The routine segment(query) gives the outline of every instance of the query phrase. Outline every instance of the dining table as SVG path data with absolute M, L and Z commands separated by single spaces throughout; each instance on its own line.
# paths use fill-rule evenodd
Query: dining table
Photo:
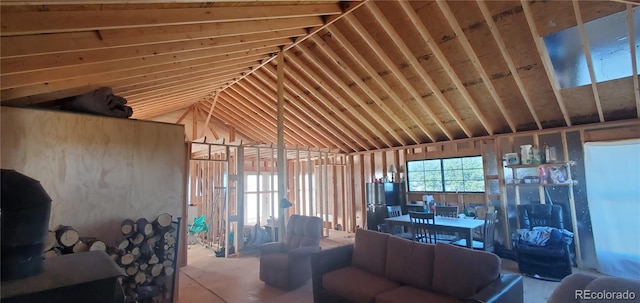
M 434 221 L 434 227 L 437 232 L 453 232 L 457 233 L 462 237 L 466 239 L 467 248 L 472 248 L 473 232 L 474 230 L 483 226 L 484 224 L 484 220 L 472 218 L 456 218 L 439 216 L 435 216 Z M 393 230 L 393 226 L 403 226 L 411 230 L 412 224 L 409 214 L 395 217 L 386 218 L 385 221 L 390 230 Z

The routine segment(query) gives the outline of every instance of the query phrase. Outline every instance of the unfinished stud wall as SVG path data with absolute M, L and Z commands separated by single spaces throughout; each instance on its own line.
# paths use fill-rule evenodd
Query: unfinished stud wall
M 73 226 L 83 236 L 95 236 L 111 246 L 121 236 L 120 225 L 124 218 L 136 219 L 142 217 L 153 219 L 160 213 L 167 212 L 175 217 L 182 216 L 185 164 L 184 128 L 180 125 L 111 118 L 63 112 L 2 107 L 1 134 L 1 168 L 13 169 L 39 181 L 53 200 L 50 221 L 50 229 L 60 224 Z

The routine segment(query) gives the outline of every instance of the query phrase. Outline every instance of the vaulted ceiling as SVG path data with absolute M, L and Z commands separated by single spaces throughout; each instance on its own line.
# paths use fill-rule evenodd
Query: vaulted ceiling
M 2 105 L 56 107 L 59 99 L 85 93 L 103 86 L 112 87 L 115 94 L 126 98 L 134 110 L 133 118 L 148 119 L 177 110 L 190 111 L 225 123 L 247 138 L 266 143 L 277 143 L 277 53 L 284 51 L 285 142 L 287 146 L 313 147 L 350 152 L 376 149 L 639 117 L 640 111 L 637 69 L 631 77 L 565 89 L 560 88 L 541 37 L 577 25 L 583 34 L 585 22 L 623 11 L 631 12 L 635 4 L 630 1 L 248 1 L 116 1 L 2 0 L 1 31 L 0 101 Z M 631 49 L 637 50 L 632 19 L 629 23 Z

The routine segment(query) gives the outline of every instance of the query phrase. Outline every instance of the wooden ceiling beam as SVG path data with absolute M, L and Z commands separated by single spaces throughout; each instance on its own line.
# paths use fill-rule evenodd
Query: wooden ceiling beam
M 420 121 L 416 114 L 402 102 L 402 98 L 396 93 L 371 65 L 349 41 L 337 28 L 333 27 L 329 29 L 329 30 L 339 44 L 350 54 L 354 61 L 362 67 L 387 94 L 397 106 L 401 108 L 404 114 L 408 116 L 425 135 L 433 142 L 437 141 L 433 133 L 426 128 Z M 394 64 L 386 59 L 390 59 L 384 52 L 381 46 L 375 42 L 367 32 L 363 40 L 370 46 L 386 66 L 392 65 Z M 415 99 L 417 96 L 416 102 L 420 104 L 421 98 L 418 94 L 412 95 Z M 402 78 L 401 74 L 395 74 L 395 78 Z M 436 116 L 430 116 L 433 118 Z
M 211 112 L 208 112 L 208 110 L 202 103 L 198 103 L 194 105 L 200 108 L 199 115 L 200 113 L 200 118 L 204 118 L 205 120 L 204 124 L 211 132 L 217 141 L 220 137 L 217 133 L 215 129 L 215 124 L 214 126 L 213 121 L 210 121 L 211 116 Z M 200 138 L 204 137 L 204 135 L 206 130 L 204 127 L 200 133 Z
M 192 109 L 192 107 L 188 107 L 185 111 L 178 119 L 174 124 L 180 124 L 186 117 L 191 111 Z
M 321 17 L 305 17 L 281 20 L 269 20 L 238 22 L 218 24 L 190 25 L 133 29 L 126 29 L 70 33 L 1 37 L 0 41 L 3 46 L 1 50 L 1 56 L 4 57 L 86 50 L 171 42 L 224 37 L 232 37 L 243 35 L 304 29 L 322 24 Z
M 375 146 L 375 139 L 367 131 L 352 123 L 353 119 L 349 117 L 327 100 L 328 98 L 320 94 L 320 92 L 313 88 L 318 86 L 310 84 L 300 73 L 304 73 L 309 79 L 315 79 L 295 61 L 291 59 L 291 56 L 286 56 L 289 67 L 286 71 L 290 76 L 289 81 L 297 84 L 297 86 L 305 89 L 316 100 L 310 100 L 312 104 L 318 103 L 323 105 L 327 109 L 333 111 L 326 113 L 330 116 L 337 116 L 336 122 L 344 131 L 349 133 L 354 142 L 359 143 L 363 149 L 368 150 L 371 148 L 363 141 L 357 139 L 359 136 L 369 141 L 371 146 Z M 303 70 L 299 73 L 291 67 Z M 357 134 L 353 133 L 354 130 Z
M 313 146 L 338 147 L 342 145 L 335 142 L 336 138 L 331 138 L 325 133 L 326 129 L 319 122 L 315 121 L 315 125 L 309 122 L 311 121 L 303 115 L 310 115 L 310 113 L 305 113 L 299 110 L 299 106 L 292 104 L 296 102 L 291 98 L 285 105 L 285 119 L 288 119 L 285 123 L 304 125 L 304 128 L 314 129 L 318 132 L 316 134 L 312 134 L 308 131 L 304 129 L 304 133 L 311 137 L 315 137 L 319 136 L 324 137 L 322 144 L 314 145 L 306 145 L 309 146 Z M 261 93 L 264 97 L 272 102 L 274 112 L 274 122 L 276 119 L 277 93 L 277 88 L 274 86 L 277 81 L 273 78 L 269 78 L 267 71 L 263 68 L 256 72 L 250 77 L 245 78 L 246 81 Z M 285 92 L 286 97 L 289 98 L 291 95 Z M 295 122 L 293 118 L 298 119 Z M 277 142 L 272 143 L 277 144 Z
M 451 27 L 458 38 L 457 40 L 462 46 L 474 67 L 479 74 L 489 93 L 502 113 L 502 116 L 509 126 L 512 132 L 516 132 L 517 128 L 512 118 L 506 108 L 502 99 L 499 95 L 489 76 L 480 61 L 475 51 L 471 45 L 467 37 L 446 1 L 436 1 L 436 2 L 448 23 Z
M 320 136 L 324 137 L 327 141 L 324 146 L 329 147 L 332 145 L 339 148 L 341 146 L 347 145 L 352 149 L 356 148 L 347 142 L 342 140 L 343 136 L 339 134 L 335 128 L 331 128 L 326 122 L 326 120 L 321 120 L 316 116 L 322 112 L 318 112 L 315 108 L 311 108 L 304 106 L 304 103 L 309 104 L 305 99 L 305 103 L 297 102 L 300 98 L 291 93 L 291 89 L 288 84 L 289 80 L 285 76 L 284 89 L 285 89 L 284 93 L 289 102 L 286 104 L 290 111 L 289 115 L 293 115 L 299 119 L 300 123 L 307 124 L 310 129 L 315 129 L 317 133 L 313 134 L 305 131 L 308 135 L 313 137 Z M 278 71 L 274 71 L 272 64 L 267 64 L 260 70 L 255 72 L 255 77 L 260 80 L 270 88 L 275 95 L 276 91 L 274 86 L 268 83 L 276 82 L 274 81 Z M 313 120 L 315 124 L 310 124 L 308 120 Z M 326 135 L 329 134 L 333 136 L 333 139 Z M 296 111 L 292 110 L 294 106 L 298 110 Z
M 404 56 L 406 61 L 427 85 L 434 95 L 441 103 L 456 122 L 469 138 L 473 136 L 473 135 L 467 126 L 463 122 L 462 118 L 460 116 L 453 108 L 439 88 L 437 86 L 434 81 L 423 68 L 404 42 L 396 36 L 390 35 L 390 38 L 395 42 L 398 49 Z M 349 25 L 362 35 L 362 33 L 368 32 L 364 26 L 357 20 L 351 16 L 344 17 L 344 19 Z M 448 129 L 442 127 L 441 129 L 447 134 L 450 139 L 453 139 L 452 135 L 446 130 Z M 402 73 L 398 73 L 398 75 L 402 75 Z
M 233 36 L 243 34 L 261 33 L 261 32 L 307 28 L 322 25 L 323 21 L 321 17 L 306 17 L 266 20 L 233 22 L 216 24 L 201 24 L 169 26 L 163 26 L 148 28 L 129 28 L 105 30 L 99 31 L 100 36 L 104 41 L 110 45 L 131 45 L 168 42 L 213 37 Z
M 350 98 L 360 106 L 363 110 L 367 114 L 384 128 L 387 129 L 391 129 L 390 125 L 382 120 L 383 118 L 376 113 L 354 92 L 352 88 L 342 81 L 341 81 L 339 76 L 335 74 L 331 68 L 326 65 L 314 54 L 309 50 L 305 52 L 298 46 L 295 48 L 308 57 L 311 64 L 315 65 L 318 70 L 328 79 L 343 90 Z M 370 128 L 368 130 L 374 133 L 389 147 L 393 146 L 390 140 L 376 127 L 366 119 L 362 119 L 366 126 Z M 361 115 L 353 107 L 349 106 L 348 108 L 355 117 Z M 335 98 L 339 100 L 339 97 Z M 399 143 L 401 142 L 398 138 Z
M 313 125 L 311 125 L 290 108 L 285 108 L 285 120 L 284 127 L 290 130 L 286 133 L 293 138 L 297 138 L 296 141 L 300 142 L 304 145 L 311 146 L 339 146 L 331 142 L 332 139 L 328 138 L 325 134 L 321 136 L 325 138 L 324 140 L 317 138 L 316 134 L 312 134 L 306 129 L 313 128 Z M 242 98 L 252 103 L 257 108 L 263 108 L 255 105 L 254 101 L 250 101 L 257 97 L 250 94 L 247 95 L 244 91 L 235 88 L 239 86 L 233 85 L 228 92 L 232 92 L 237 94 Z M 274 129 L 277 129 L 277 120 L 276 118 L 277 112 L 271 111 L 267 117 L 261 117 L 264 119 L 268 119 L 275 124 Z M 268 96 L 269 101 L 273 99 Z M 243 86 L 242 89 L 246 90 Z M 247 81 L 249 78 L 245 78 Z
M 188 80 L 178 83 L 171 84 L 161 87 L 157 87 L 146 91 L 134 93 L 124 93 L 119 96 L 121 96 L 132 102 L 149 99 L 167 93 L 182 91 L 187 91 L 195 89 L 201 90 L 205 88 L 211 89 L 216 87 L 221 83 L 228 81 L 229 77 L 228 75 L 221 75 L 221 76 L 206 78 L 198 80 Z
M 637 117 L 640 117 L 640 88 L 638 78 L 638 71 L 637 64 L 635 64 L 637 59 L 637 55 L 635 47 L 635 32 L 633 16 L 633 8 L 631 4 L 627 4 L 626 7 L 627 12 L 628 34 L 630 46 L 631 56 L 632 75 L 634 88 L 634 94 L 636 105 Z
M 330 4 L 296 5 L 274 5 L 267 8 L 263 6 L 238 6 L 198 8 L 146 9 L 90 10 L 92 9 L 69 11 L 30 11 L 8 12 L 2 11 L 0 22 L 2 29 L 2 36 L 23 35 L 112 29 L 197 24 L 249 21 L 269 19 L 284 19 L 302 17 L 336 15 L 342 12 L 338 4 L 332 3 Z
M 122 95 L 140 93 L 162 88 L 173 85 L 181 85 L 186 83 L 190 83 L 190 81 L 196 82 L 207 79 L 214 79 L 222 77 L 228 79 L 238 76 L 242 73 L 248 71 L 250 67 L 244 66 L 240 66 L 226 70 L 222 70 L 212 73 L 204 73 L 194 74 L 178 75 L 174 77 L 167 77 L 163 79 L 151 81 L 144 84 L 138 83 L 128 86 L 119 86 L 117 90 L 113 94 Z
M 242 118 L 253 121 L 254 127 L 257 126 L 262 129 L 271 131 L 272 129 L 276 134 L 277 125 L 275 121 L 275 117 L 267 116 L 266 113 L 262 113 L 259 108 L 246 105 L 242 96 L 238 96 L 237 92 L 228 90 L 229 91 L 225 91 L 226 97 L 224 103 L 220 103 L 220 106 L 225 106 L 231 110 L 229 115 L 235 116 L 238 120 Z M 296 126 L 287 124 L 285 127 L 285 132 L 289 141 L 289 143 L 313 146 L 315 145 L 305 138 L 298 137 L 291 135 L 296 133 L 297 129 L 292 128 Z M 277 141 L 269 141 L 273 143 Z
M 207 59 L 192 60 L 187 62 L 177 62 L 174 64 L 168 64 L 122 71 L 117 71 L 94 75 L 89 75 L 79 78 L 67 79 L 43 83 L 11 89 L 2 89 L 0 92 L 0 98 L 2 101 L 59 90 L 63 90 L 78 87 L 86 86 L 92 84 L 108 82 L 118 80 L 128 79 L 140 76 L 163 72 L 172 71 L 176 74 L 180 72 L 194 72 L 200 70 L 221 68 L 224 66 L 234 65 L 240 62 L 246 62 L 250 64 L 264 58 L 265 54 L 256 54 L 245 57 L 211 62 L 211 58 Z
M 102 63 L 112 62 L 116 63 L 122 60 L 127 60 L 143 59 L 176 54 L 182 56 L 189 55 L 194 57 L 198 54 L 219 54 L 244 51 L 255 48 L 282 45 L 290 42 L 291 36 L 280 36 L 268 35 L 269 39 L 251 40 L 240 43 L 235 39 L 229 37 L 209 39 L 201 39 L 188 41 L 170 42 L 163 44 L 158 44 L 90 50 L 28 56 L 0 58 L 1 72 L 4 75 L 52 69 L 65 70 L 62 68 L 73 66 L 98 66 Z M 247 38 L 251 36 L 258 38 L 259 34 L 241 36 Z M 286 31 L 291 35 L 294 31 Z
M 597 85 L 597 80 L 595 74 L 591 53 L 587 36 L 584 28 L 584 24 L 580 10 L 580 6 L 577 0 L 572 0 L 573 8 L 577 23 L 578 30 L 588 69 L 590 77 L 591 82 L 591 86 L 593 93 L 600 122 L 604 122 L 605 121 Z
M 139 119 L 147 119 L 165 114 L 179 109 L 191 106 L 198 102 L 174 102 L 167 106 L 149 109 L 143 112 L 134 108 L 132 118 Z
M 538 32 L 533 14 L 528 0 L 520 0 L 529 28 L 538 52 L 538 54 L 542 62 L 557 102 L 559 106 L 567 126 L 571 126 L 572 124 L 570 117 L 568 113 L 562 96 L 560 93 L 560 85 L 557 78 L 545 44 Z
M 292 69 L 286 70 L 292 75 L 291 79 L 298 81 L 305 87 L 319 100 L 323 100 L 326 106 L 337 115 L 345 123 L 349 123 L 355 119 L 356 120 L 366 126 L 368 122 L 365 117 L 358 115 L 353 107 L 341 98 L 337 91 L 334 90 L 332 86 L 321 80 L 320 76 L 312 71 L 300 62 L 296 55 L 291 56 L 285 53 L 285 57 L 289 65 L 295 67 L 302 74 L 312 81 L 316 81 L 315 84 L 309 82 L 302 77 Z M 380 145 L 370 133 L 371 129 L 366 130 L 352 123 L 351 126 L 359 135 L 368 140 L 371 145 L 380 150 Z M 337 107 L 330 102 L 326 101 L 329 97 L 321 95 L 319 91 L 314 88 L 319 87 L 333 97 L 334 100 L 354 116 L 354 119 L 348 117 Z
M 149 67 L 167 65 L 174 65 L 178 63 L 187 64 L 194 61 L 194 65 L 200 63 L 207 63 L 246 57 L 258 54 L 267 54 L 279 51 L 278 44 L 283 41 L 273 40 L 275 44 L 269 45 L 265 45 L 261 42 L 255 43 L 250 43 L 246 46 L 238 45 L 227 47 L 220 49 L 204 49 L 186 52 L 120 60 L 82 65 L 67 66 L 58 68 L 10 74 L 4 74 L 0 75 L 0 82 L 3 90 L 4 89 L 37 84 L 43 82 L 49 82 L 72 78 L 80 78 L 87 75 L 94 75 L 135 69 Z
M 399 3 L 419 34 L 432 51 L 438 61 L 443 68 L 445 72 L 449 77 L 462 95 L 467 104 L 476 116 L 485 130 L 489 135 L 493 135 L 494 131 L 489 123 L 487 119 L 478 106 L 477 103 L 470 94 L 446 57 L 443 53 L 438 44 L 433 38 L 430 32 L 423 23 L 420 18 L 407 1 L 400 1 Z M 375 11 L 375 14 L 382 17 L 382 20 L 378 19 L 378 22 L 383 23 L 392 29 L 391 25 L 384 16 L 377 6 L 373 5 L 369 5 L 368 7 L 371 11 Z
M 320 146 L 327 145 L 326 142 L 322 142 L 310 136 L 303 126 L 305 123 L 299 120 L 296 121 L 291 113 L 291 109 L 285 109 L 290 114 L 285 117 L 286 120 L 284 124 L 285 130 L 285 135 L 287 135 L 299 144 L 309 146 Z M 257 112 L 259 116 L 255 119 L 263 119 L 273 126 L 270 127 L 277 132 L 276 112 L 272 110 L 268 114 L 262 106 L 254 106 L 258 101 L 251 101 L 253 96 L 247 96 L 234 86 L 225 92 L 243 104 L 243 100 L 249 101 L 253 106 L 242 104 L 248 108 L 262 109 L 263 113 Z M 302 133 L 308 134 L 303 137 Z M 273 98 L 267 97 L 270 101 Z M 239 96 L 234 96 L 233 94 L 237 94 Z M 274 144 L 278 141 L 272 141 Z M 268 103 L 267 101 L 262 103 Z
M 257 120 L 243 119 L 237 117 L 237 110 L 239 109 L 234 110 L 231 106 L 234 102 L 231 101 L 231 96 L 226 92 L 220 95 L 225 102 L 220 102 L 218 106 L 221 110 L 225 111 L 224 119 L 235 120 L 235 123 L 230 123 L 233 125 L 242 125 L 248 129 L 253 130 L 249 134 L 255 133 L 259 133 L 264 135 L 263 142 L 277 142 L 277 137 L 275 124 L 271 127 L 256 127 L 256 123 L 261 125 L 261 122 Z M 297 144 L 304 145 L 295 140 L 293 142 L 290 136 L 286 136 L 285 139 L 286 144 L 292 146 Z M 240 121 L 245 121 L 245 123 L 240 123 Z M 252 117 L 250 118 L 256 119 Z
M 254 124 L 248 124 L 249 121 L 245 119 L 237 119 L 229 114 L 233 113 L 225 106 L 219 106 L 220 111 L 218 112 L 222 115 L 224 115 L 224 121 L 231 125 L 235 128 L 240 130 L 252 139 L 255 140 L 259 140 L 263 142 L 273 142 L 275 136 L 266 132 L 260 128 L 256 128 Z M 226 100 L 223 96 L 221 101 Z M 286 138 L 285 141 L 289 142 Z
M 314 43 L 319 50 L 330 58 L 332 62 L 333 62 L 346 73 L 350 80 L 358 86 L 376 105 L 380 107 L 383 112 L 406 134 L 416 143 L 420 142 L 416 135 L 411 131 L 407 125 L 402 122 L 402 118 L 388 106 L 386 104 L 362 79 L 359 75 L 357 75 L 353 69 L 343 64 L 341 66 L 342 58 L 334 51 L 329 47 L 320 39 L 314 36 L 310 37 L 310 41 Z M 394 138 L 404 146 L 409 144 L 401 137 L 396 132 L 391 126 L 390 124 L 386 124 L 390 127 L 388 129 Z M 391 102 L 397 103 L 398 101 L 392 99 Z
M 216 90 L 214 88 L 219 86 L 222 82 L 207 84 L 203 84 L 189 88 L 184 88 L 166 92 L 162 93 L 152 96 L 148 96 L 144 98 L 132 98 L 128 103 L 132 106 L 142 106 L 140 105 L 145 104 L 153 103 L 153 105 L 157 106 L 161 105 L 166 102 L 164 99 L 178 97 L 185 99 L 190 99 L 199 98 L 199 96 L 212 96 Z M 201 100 L 195 100 L 195 104 Z
M 363 0 L 359 2 L 350 1 L 352 2 L 343 2 L 343 9 L 342 14 L 329 16 L 324 20 L 325 22 L 321 25 L 309 28 L 308 35 L 295 40 L 293 43 L 284 47 L 281 51 L 285 52 L 295 47 L 304 41 L 309 37 L 316 34 L 323 29 L 332 24 L 344 16 L 349 14 L 370 0 Z M 277 56 L 273 56 L 267 59 L 262 62 L 260 66 L 256 67 L 256 70 L 267 64 Z M 231 83 L 227 87 L 221 88 L 223 90 L 243 79 L 241 78 Z M 246 77 L 252 73 L 250 73 L 244 76 Z
M 486 3 L 481 0 L 476 0 L 482 14 L 498 47 L 501 53 L 522 96 L 532 117 L 537 125 L 538 129 L 542 129 L 541 123 L 533 106 L 533 103 L 526 89 L 513 60 L 507 49 L 507 47 L 501 35 Z

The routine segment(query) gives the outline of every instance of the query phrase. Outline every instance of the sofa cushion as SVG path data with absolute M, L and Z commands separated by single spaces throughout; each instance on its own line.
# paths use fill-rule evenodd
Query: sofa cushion
M 322 284 L 323 288 L 332 293 L 356 303 L 373 303 L 376 296 L 380 293 L 399 287 L 398 283 L 388 280 L 383 277 L 352 266 L 343 268 L 324 274 L 322 278 Z
M 497 255 L 487 252 L 468 249 L 448 244 L 438 243 L 435 247 L 434 272 L 433 287 L 435 291 L 462 299 L 470 297 L 499 277 L 501 260 Z
M 396 288 L 377 295 L 375 299 L 375 303 L 423 303 L 427 302 L 450 303 L 460 303 L 462 300 L 449 296 L 430 291 L 421 290 L 410 286 L 401 286 L 403 287 Z
M 390 237 L 387 246 L 387 258 L 386 277 L 391 280 L 419 288 L 425 290 L 432 290 L 433 267 L 434 263 L 435 245 L 411 241 L 397 237 Z
M 352 265 L 380 276 L 384 278 L 386 265 L 387 247 L 387 242 L 389 238 L 389 234 L 385 234 L 379 232 L 361 229 L 356 229 L 355 242 L 352 260 Z

